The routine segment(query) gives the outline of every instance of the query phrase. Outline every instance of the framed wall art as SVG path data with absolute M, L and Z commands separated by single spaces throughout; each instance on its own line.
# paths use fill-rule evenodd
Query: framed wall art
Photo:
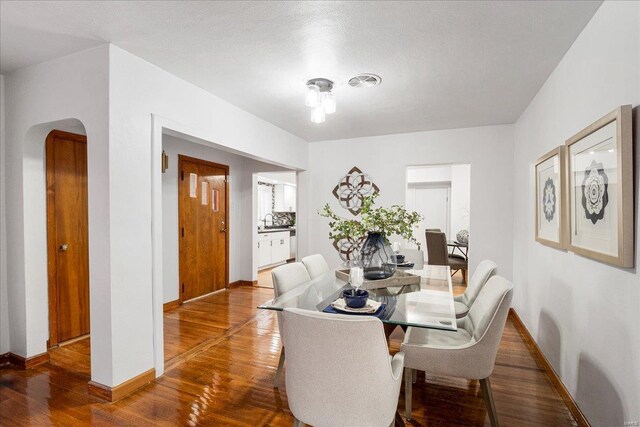
M 566 212 L 568 228 L 567 245 L 570 250 L 578 254 L 621 267 L 634 267 L 633 184 L 632 109 L 629 104 L 618 108 L 595 122 L 566 141 L 567 153 L 567 176 L 565 192 L 569 195 Z
M 540 157 L 535 164 L 535 188 L 536 200 L 535 207 L 536 211 L 535 218 L 535 240 L 541 243 L 559 249 L 564 249 L 566 245 L 566 229 L 564 212 L 565 208 L 564 191 L 565 169 L 565 146 L 560 146 Z

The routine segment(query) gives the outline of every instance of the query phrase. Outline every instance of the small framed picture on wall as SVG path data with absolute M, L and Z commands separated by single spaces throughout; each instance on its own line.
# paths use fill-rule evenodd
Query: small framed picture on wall
M 603 262 L 622 267 L 634 267 L 633 178 L 632 111 L 630 104 L 618 108 L 587 127 L 566 141 L 567 153 L 567 183 L 568 207 L 566 211 L 568 228 L 567 248 L 578 254 Z
M 564 189 L 563 185 L 565 177 L 565 146 L 559 146 L 538 159 L 535 165 L 535 187 L 536 201 L 535 206 L 536 210 L 535 221 L 535 240 L 541 243 L 559 249 L 564 249 L 565 245 L 564 206 Z

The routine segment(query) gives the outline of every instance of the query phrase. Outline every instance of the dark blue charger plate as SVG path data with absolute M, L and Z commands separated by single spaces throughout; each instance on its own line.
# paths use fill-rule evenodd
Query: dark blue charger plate
M 386 307 L 386 304 L 382 303 L 381 305 L 375 313 L 352 313 L 340 311 L 334 309 L 330 303 L 324 310 L 323 308 L 323 312 L 327 313 L 340 314 L 354 315 L 359 316 L 374 316 L 380 318 L 381 318 L 384 311 Z

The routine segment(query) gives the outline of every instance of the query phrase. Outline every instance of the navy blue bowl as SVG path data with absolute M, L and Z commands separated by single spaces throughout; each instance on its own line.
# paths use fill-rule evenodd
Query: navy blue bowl
M 360 308 L 364 307 L 370 294 L 365 290 L 358 290 L 356 295 L 354 295 L 355 290 L 351 289 L 343 291 L 342 296 L 344 299 L 347 306 L 351 308 Z

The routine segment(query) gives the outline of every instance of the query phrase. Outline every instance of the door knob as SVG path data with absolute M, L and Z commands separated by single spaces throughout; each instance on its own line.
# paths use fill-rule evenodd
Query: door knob
M 64 243 L 65 244 L 61 244 L 59 248 L 60 251 L 63 252 L 68 250 L 68 244 Z

